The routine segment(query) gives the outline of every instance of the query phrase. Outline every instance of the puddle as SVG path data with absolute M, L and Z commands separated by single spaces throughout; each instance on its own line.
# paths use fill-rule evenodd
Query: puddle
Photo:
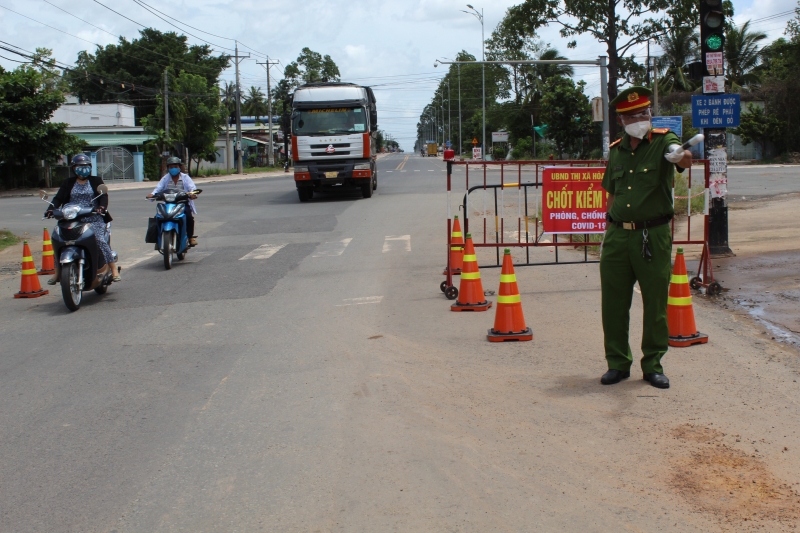
M 732 303 L 749 314 L 753 319 L 766 329 L 774 339 L 800 349 L 800 267 L 800 250 L 762 253 L 758 255 L 723 258 L 717 259 L 714 264 L 716 278 L 726 290 L 721 301 Z

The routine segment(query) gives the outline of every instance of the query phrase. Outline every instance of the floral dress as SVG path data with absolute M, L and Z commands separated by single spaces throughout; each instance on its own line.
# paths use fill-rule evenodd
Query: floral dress
M 106 227 L 101 215 L 95 214 L 84 218 L 84 220 L 91 224 L 98 245 L 104 260 L 100 263 L 111 263 L 113 260 L 112 251 L 105 238 L 106 232 Z M 77 180 L 71 191 L 70 198 L 70 203 L 76 204 L 85 207 L 93 208 L 95 207 L 92 201 L 95 195 L 93 190 L 89 181 L 81 185 Z

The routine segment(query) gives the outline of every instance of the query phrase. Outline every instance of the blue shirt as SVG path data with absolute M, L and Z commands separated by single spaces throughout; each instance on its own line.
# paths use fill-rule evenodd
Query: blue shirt
M 162 177 L 159 183 L 151 193 L 155 195 L 171 188 L 177 188 L 178 185 L 174 182 L 171 174 L 167 174 Z M 181 173 L 177 176 L 179 185 L 182 180 L 183 186 L 183 190 L 186 192 L 191 192 L 197 189 L 193 181 L 188 174 Z M 191 209 L 193 214 L 197 213 L 194 202 L 191 198 L 188 202 L 188 204 Z

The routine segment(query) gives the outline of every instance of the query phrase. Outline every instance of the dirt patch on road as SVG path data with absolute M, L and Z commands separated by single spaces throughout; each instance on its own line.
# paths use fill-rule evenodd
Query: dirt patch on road
M 723 524 L 734 526 L 737 531 L 750 525 L 755 528 L 770 522 L 786 525 L 796 524 L 800 518 L 800 495 L 787 484 L 774 477 L 761 459 L 734 448 L 723 441 L 726 435 L 716 430 L 687 424 L 679 426 L 673 430 L 673 436 L 680 443 L 676 448 L 677 455 L 673 463 L 674 473 L 671 480 L 672 486 L 698 511 L 716 516 Z

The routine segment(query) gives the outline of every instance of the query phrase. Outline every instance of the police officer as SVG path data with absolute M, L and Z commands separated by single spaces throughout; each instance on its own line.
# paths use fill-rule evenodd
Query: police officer
M 602 185 L 608 194 L 607 228 L 602 247 L 600 266 L 602 297 L 602 312 L 605 352 L 609 370 L 601 378 L 601 384 L 611 385 L 629 377 L 633 358 L 629 342 L 630 309 L 634 284 L 639 281 L 644 310 L 641 366 L 644 379 L 654 387 L 669 388 L 669 380 L 664 374 L 661 360 L 668 348 L 667 304 L 672 250 L 671 221 L 674 213 L 671 193 L 675 170 L 680 172 L 691 166 L 691 153 L 680 149 L 680 139 L 667 128 L 651 128 L 650 89 L 634 86 L 621 92 L 609 103 L 616 108 L 618 122 L 625 130 L 624 135 L 610 145 L 609 158 Z

